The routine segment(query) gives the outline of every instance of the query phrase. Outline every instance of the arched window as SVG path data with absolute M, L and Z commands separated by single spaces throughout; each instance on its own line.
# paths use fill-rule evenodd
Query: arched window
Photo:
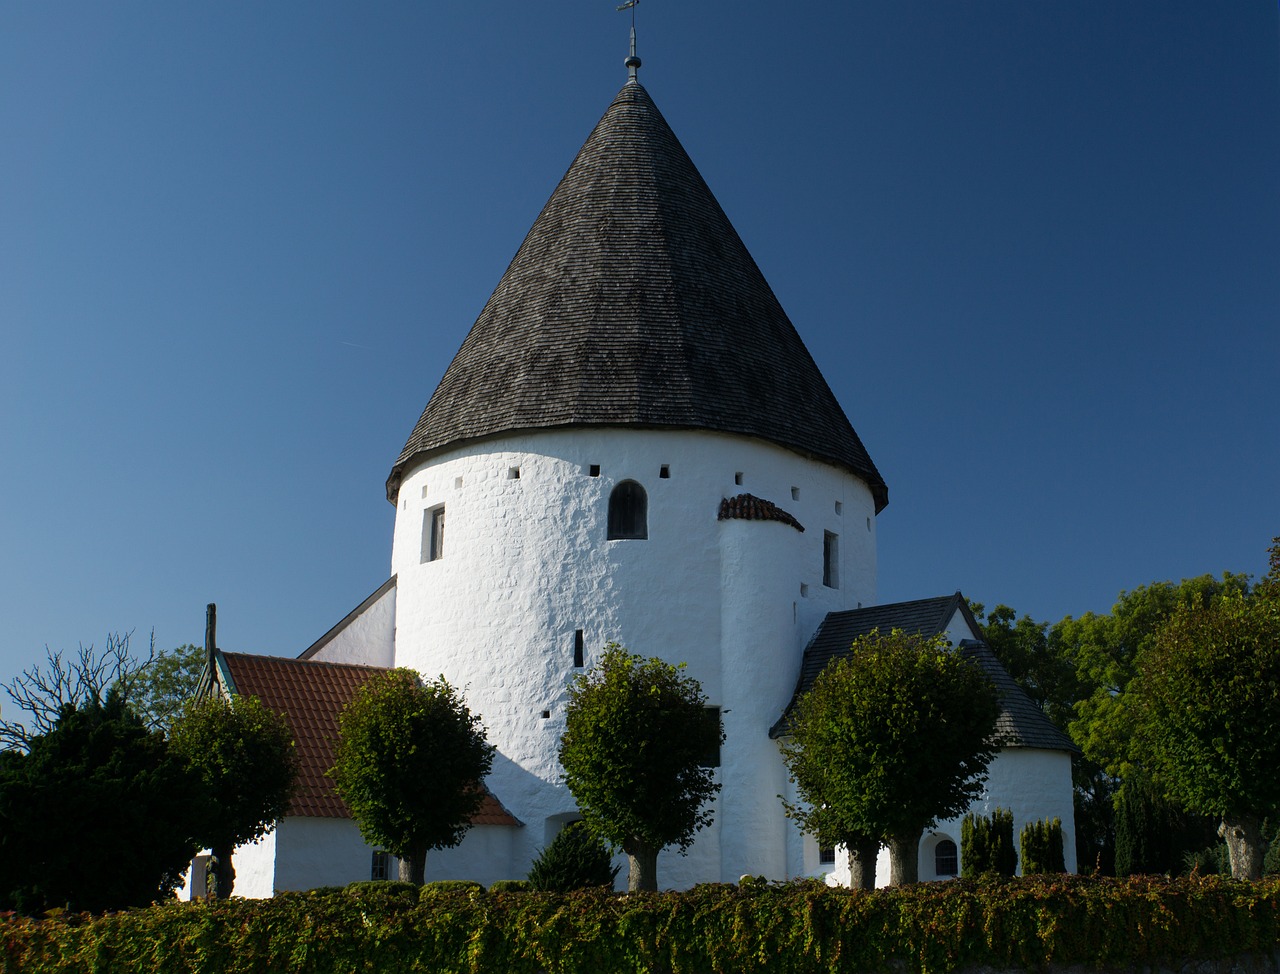
M 617 484 L 610 495 L 608 512 L 607 535 L 608 540 L 631 539 L 647 539 L 647 498 L 644 488 L 637 482 L 629 480 Z
M 949 839 L 943 839 L 937 843 L 934 849 L 935 873 L 939 877 L 958 876 L 958 855 L 956 843 Z

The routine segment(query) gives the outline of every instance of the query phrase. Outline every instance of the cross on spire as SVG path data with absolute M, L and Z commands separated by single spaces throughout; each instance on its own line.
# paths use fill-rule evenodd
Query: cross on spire
M 628 70 L 628 82 L 638 82 L 637 72 L 642 63 L 636 52 L 635 8 L 640 0 L 626 0 L 628 1 L 616 7 L 618 11 L 631 10 L 630 49 L 630 53 L 624 63 Z

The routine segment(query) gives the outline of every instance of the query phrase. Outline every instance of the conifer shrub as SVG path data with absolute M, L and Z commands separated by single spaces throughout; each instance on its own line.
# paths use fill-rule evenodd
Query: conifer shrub
M 1058 818 L 1027 823 L 1022 830 L 1020 837 L 1021 858 L 1024 876 L 1037 874 L 1066 872 L 1065 867 L 1061 824 Z
M 489 892 L 495 893 L 516 892 L 527 892 L 532 888 L 527 880 L 509 880 L 499 880 L 490 884 L 489 888 Z
M 1013 838 L 1013 818 L 1012 811 L 996 808 L 990 817 L 970 813 L 964 817 L 961 828 L 961 868 L 963 877 L 971 879 L 990 874 L 1013 876 L 1017 871 L 1018 857 Z
M 533 863 L 528 876 L 528 883 L 531 889 L 544 892 L 569 892 L 574 890 L 599 887 L 613 887 L 619 868 L 613 865 L 607 847 L 583 822 L 572 822 L 562 829 L 549 846 L 544 849 Z

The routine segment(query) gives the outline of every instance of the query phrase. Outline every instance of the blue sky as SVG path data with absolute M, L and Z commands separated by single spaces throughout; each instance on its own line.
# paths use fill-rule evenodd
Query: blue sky
M 295 655 L 388 577 L 393 513 L 382 484 L 423 405 L 546 198 L 625 78 L 628 17 L 607 0 L 545 4 L 32 2 L 0 2 L 0 539 L 0 681 L 57 650 L 128 630 L 165 648 L 202 639 L 205 603 L 217 601 L 223 649 Z M 1109 608 L 1121 588 L 1208 572 L 1263 572 L 1269 539 L 1280 532 L 1280 434 L 1275 393 L 1280 352 L 1280 41 L 1275 0 L 1049 0 L 692 4 L 644 0 L 637 11 L 643 80 L 753 253 L 889 483 L 890 503 L 878 522 L 882 601 L 954 592 L 1050 620 Z

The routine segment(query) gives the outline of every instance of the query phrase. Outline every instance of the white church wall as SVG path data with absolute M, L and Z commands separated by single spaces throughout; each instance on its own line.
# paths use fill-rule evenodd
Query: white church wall
M 272 896 L 276 887 L 275 880 L 276 858 L 279 847 L 278 842 L 282 829 L 287 829 L 288 818 L 274 829 L 256 841 L 237 847 L 232 856 L 232 863 L 235 873 L 233 891 L 235 895 L 250 898 L 266 898 Z
M 575 631 L 582 630 L 588 669 L 607 642 L 618 641 L 634 652 L 686 663 L 714 706 L 758 711 L 763 741 L 795 684 L 801 649 L 826 613 L 875 601 L 874 506 L 869 488 L 852 474 L 754 439 L 703 432 L 591 429 L 535 431 L 454 449 L 409 471 L 398 493 L 392 564 L 397 579 L 396 662 L 429 675 L 443 673 L 465 693 L 500 750 L 488 786 L 528 827 L 514 839 L 515 870 L 523 871 L 538 850 L 546 819 L 575 811 L 556 758 L 569 680 L 584 670 L 573 667 Z M 718 507 L 723 498 L 746 492 L 773 502 L 806 525 L 804 534 L 779 524 L 749 522 L 769 564 L 770 589 L 749 606 L 785 620 L 756 633 L 741 628 L 732 641 L 741 658 L 774 658 L 779 679 L 753 694 L 748 681 L 733 685 L 743 707 L 728 707 L 721 649 L 726 608 Z M 613 486 L 629 478 L 643 485 L 648 501 L 648 540 L 606 540 L 607 505 Z M 718 825 L 661 876 L 703 881 L 722 877 Z M 839 534 L 839 588 L 822 585 L 823 531 Z M 444 544 L 438 560 L 424 544 L 424 524 L 429 541 L 431 510 L 444 505 Z M 777 776 L 779 763 L 770 751 L 769 765 L 734 762 L 721 775 Z
M 1016 846 L 1023 827 L 1032 822 L 1059 817 L 1062 826 L 1065 866 L 1068 872 L 1077 871 L 1071 765 L 1071 756 L 1068 752 L 1029 748 L 1007 748 L 1000 751 L 989 767 L 985 795 L 970 808 L 975 814 L 989 815 L 998 807 L 1012 812 L 1014 821 L 1014 841 Z M 939 824 L 938 828 L 955 836 L 959 840 L 961 817 Z
M 394 577 L 327 633 L 312 648 L 310 658 L 317 661 L 385 667 L 394 666 L 396 611 L 396 585 Z
M 989 767 L 987 784 L 983 796 L 970 807 L 969 812 L 988 816 L 997 808 L 1011 810 L 1014 818 L 1014 840 L 1016 845 L 1024 824 L 1057 817 L 1062 823 L 1065 867 L 1069 873 L 1077 870 L 1074 834 L 1071 757 L 1067 752 L 1027 748 L 1006 748 L 999 752 Z M 939 823 L 922 835 L 919 850 L 919 877 L 921 881 L 948 879 L 951 875 L 939 875 L 935 869 L 934 851 L 937 843 L 947 838 L 956 843 L 962 866 L 961 835 L 962 815 Z M 829 885 L 849 885 L 851 879 L 845 849 L 838 847 L 834 866 L 818 867 L 816 863 L 816 845 L 809 839 L 812 849 L 803 874 L 824 876 Z M 887 885 L 889 880 L 889 857 L 886 849 L 882 849 L 877 864 L 877 886 Z

